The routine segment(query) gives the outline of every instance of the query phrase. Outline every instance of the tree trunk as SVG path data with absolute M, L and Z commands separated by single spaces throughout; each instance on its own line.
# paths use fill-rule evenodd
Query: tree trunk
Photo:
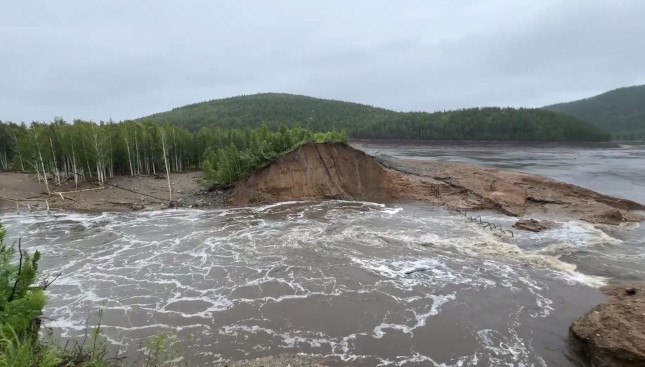
M 34 140 L 37 150 L 39 158 L 43 176 L 45 185 L 46 186 L 47 194 L 50 195 L 50 191 L 49 188 L 47 175 L 44 163 L 43 157 L 41 151 L 40 146 L 37 139 L 36 128 L 33 129 L 34 135 Z
M 170 180 L 170 169 L 168 164 L 167 153 L 163 131 L 160 129 L 161 140 L 162 142 L 162 147 L 164 162 L 165 166 L 169 193 L 169 202 L 172 202 L 172 190 Z
M 127 131 L 124 135 L 126 136 L 124 138 L 126 145 L 128 157 L 128 159 L 130 170 L 131 176 L 134 176 L 134 170 L 132 162 L 131 153 L 128 139 L 127 135 Z
M 60 170 L 58 166 L 53 144 L 53 142 L 50 135 L 49 139 L 52 153 L 52 169 L 54 173 L 55 181 L 56 184 L 60 185 L 61 181 L 60 176 Z

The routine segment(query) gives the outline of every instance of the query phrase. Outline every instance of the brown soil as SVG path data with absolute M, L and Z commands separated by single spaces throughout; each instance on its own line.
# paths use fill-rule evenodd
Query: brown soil
M 573 346 L 590 365 L 599 367 L 610 366 L 645 366 L 645 282 L 635 282 L 618 285 L 611 285 L 602 288 L 603 292 L 611 297 L 609 301 L 596 307 L 570 327 L 570 338 Z
M 21 211 L 29 210 L 28 206 L 35 210 L 46 209 L 46 199 L 51 209 L 56 209 L 74 211 L 121 211 L 145 209 L 154 209 L 167 207 L 169 202 L 167 181 L 165 177 L 155 176 L 138 176 L 134 177 L 118 176 L 108 181 L 106 186 L 100 188 L 97 184 L 87 183 L 80 183 L 77 189 L 73 181 L 67 181 L 59 185 L 50 184 L 50 195 L 48 195 L 43 183 L 37 181 L 35 175 L 13 172 L 5 172 L 0 174 L 0 208 L 16 208 L 17 203 Z M 198 181 L 203 175 L 199 172 L 188 172 L 171 175 L 171 183 L 173 190 L 173 201 L 184 201 L 201 191 Z
M 645 210 L 645 206 L 639 203 L 602 194 L 576 186 L 534 175 L 461 164 L 429 161 L 404 161 L 405 167 L 398 167 L 397 163 L 383 162 L 356 149 L 342 144 L 312 144 L 304 145 L 292 152 L 278 158 L 270 164 L 236 185 L 227 203 L 234 206 L 295 200 L 344 199 L 385 202 L 400 201 L 422 201 L 437 205 L 445 205 L 452 209 L 469 210 L 491 209 L 512 216 L 521 216 L 531 214 L 544 214 L 570 217 L 596 223 L 614 224 L 642 221 L 644 217 L 629 210 Z
M 552 221 L 544 220 L 540 221 L 533 219 L 525 219 L 519 220 L 513 225 L 513 227 L 524 230 L 534 232 L 539 232 L 550 229 L 558 227 L 558 224 Z
M 416 195 L 429 201 L 439 198 L 434 190 L 453 191 L 440 182 L 432 180 L 421 180 L 417 177 L 408 175 L 386 168 L 375 159 L 361 151 L 343 145 L 321 144 L 306 144 L 292 152 L 279 157 L 273 162 L 236 185 L 229 200 L 230 205 L 239 206 L 257 203 L 271 203 L 283 201 L 311 199 L 315 200 L 326 199 L 367 200 L 386 202 L 407 198 L 411 195 Z

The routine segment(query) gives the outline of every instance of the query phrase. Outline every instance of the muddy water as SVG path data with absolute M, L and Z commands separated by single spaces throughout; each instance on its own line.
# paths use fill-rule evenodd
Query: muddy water
M 48 325 L 65 338 L 82 337 L 87 319 L 94 324 L 97 308 L 104 307 L 103 332 L 113 349 L 119 348 L 134 360 L 142 340 L 164 332 L 177 337 L 174 346 L 191 365 L 211 365 L 215 362 L 286 353 L 305 353 L 325 356 L 331 365 L 480 366 L 575 366 L 566 344 L 567 326 L 603 298 L 595 287 L 605 279 L 645 279 L 643 227 L 604 229 L 583 222 L 560 220 L 562 227 L 541 234 L 515 233 L 515 237 L 496 231 L 485 230 L 460 216 L 441 209 L 418 204 L 393 205 L 353 202 L 303 202 L 229 210 L 176 210 L 143 213 L 88 215 L 75 214 L 29 215 L 1 214 L 0 219 L 11 234 L 28 238 L 27 246 L 44 252 L 44 270 L 63 273 L 49 290 Z M 513 220 L 491 212 L 480 213 L 488 220 L 509 227 Z

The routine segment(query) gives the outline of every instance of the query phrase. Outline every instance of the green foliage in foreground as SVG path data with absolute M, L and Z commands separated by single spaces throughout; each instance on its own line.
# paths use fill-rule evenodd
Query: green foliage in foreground
M 283 127 L 276 132 L 271 132 L 265 124 L 264 126 L 250 131 L 246 138 L 238 141 L 237 145 L 234 140 L 216 149 L 211 149 L 206 153 L 203 167 L 207 186 L 224 186 L 240 180 L 274 159 L 280 155 L 292 150 L 307 142 L 332 143 L 346 143 L 348 139 L 346 134 L 337 132 L 315 133 L 298 127 L 290 129 Z
M 264 123 L 274 130 L 282 125 L 293 126 L 300 124 L 313 131 L 342 130 L 348 132 L 349 137 L 357 139 L 449 140 L 528 141 L 608 141 L 611 135 L 572 116 L 541 109 L 488 107 L 439 112 L 398 112 L 366 105 L 287 94 L 266 93 L 208 101 L 177 108 L 170 111 L 152 115 L 140 120 L 180 126 L 193 131 L 206 127 L 213 128 L 242 129 L 255 128 Z
M 39 339 L 42 310 L 46 303 L 45 290 L 47 286 L 46 280 L 38 285 L 38 263 L 40 259 L 40 252 L 35 252 L 32 256 L 25 250 L 20 254 L 4 243 L 5 231 L 0 223 L 0 367 L 60 367 L 65 366 L 74 367 L 118 367 L 123 365 L 124 360 L 120 358 L 110 358 L 106 347 L 101 338 L 101 328 L 102 310 L 99 310 L 99 324 L 87 332 L 90 337 L 81 344 L 75 344 L 69 349 L 61 349 L 55 341 L 45 342 Z M 169 346 L 171 339 L 168 335 L 158 335 L 148 342 L 143 343 L 144 352 L 141 359 L 133 365 L 148 367 L 173 366 L 181 359 Z
M 59 361 L 53 351 L 48 347 L 38 343 L 38 331 L 40 327 L 40 317 L 46 302 L 43 286 L 36 285 L 40 253 L 36 252 L 32 255 L 25 251 L 17 254 L 15 248 L 7 246 L 4 242 L 5 232 L 0 224 L 0 366 L 57 366 Z M 14 257 L 19 257 L 17 262 Z

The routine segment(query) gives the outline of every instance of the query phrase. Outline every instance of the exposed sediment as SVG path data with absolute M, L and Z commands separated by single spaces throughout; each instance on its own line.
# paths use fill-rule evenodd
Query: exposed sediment
M 43 183 L 38 181 L 35 174 L 15 172 L 1 172 L 0 177 L 0 209 L 15 209 L 23 212 L 32 211 L 44 211 L 48 205 L 52 210 L 58 210 L 82 212 L 104 212 L 127 211 L 150 209 L 159 209 L 167 207 L 169 199 L 167 183 L 164 176 L 117 176 L 109 180 L 106 185 L 100 186 L 96 183 L 80 182 L 77 187 L 73 181 L 64 181 L 59 185 L 55 185 L 50 181 L 49 195 Z M 203 206 L 208 202 L 216 201 L 204 195 L 198 181 L 202 176 L 201 172 L 186 172 L 171 174 L 172 191 L 172 199 L 181 205 L 187 206 L 199 203 Z
M 629 211 L 634 210 L 645 210 L 645 206 L 636 202 L 601 194 L 587 189 L 534 175 L 462 164 L 427 161 L 384 162 L 361 151 L 342 144 L 320 144 L 310 143 L 282 156 L 236 185 L 228 201 L 228 205 L 239 206 L 297 200 L 343 199 L 385 202 L 404 201 L 421 201 L 463 210 L 493 210 L 512 216 L 522 216 L 532 214 L 556 215 L 585 220 L 594 223 L 614 224 L 643 221 L 643 216 Z
M 583 358 L 585 362 L 595 367 L 624 366 L 628 367 L 645 366 L 645 282 L 635 282 L 616 285 L 603 286 L 602 291 L 610 297 L 608 301 L 594 308 L 570 327 L 570 337 L 573 347 Z

